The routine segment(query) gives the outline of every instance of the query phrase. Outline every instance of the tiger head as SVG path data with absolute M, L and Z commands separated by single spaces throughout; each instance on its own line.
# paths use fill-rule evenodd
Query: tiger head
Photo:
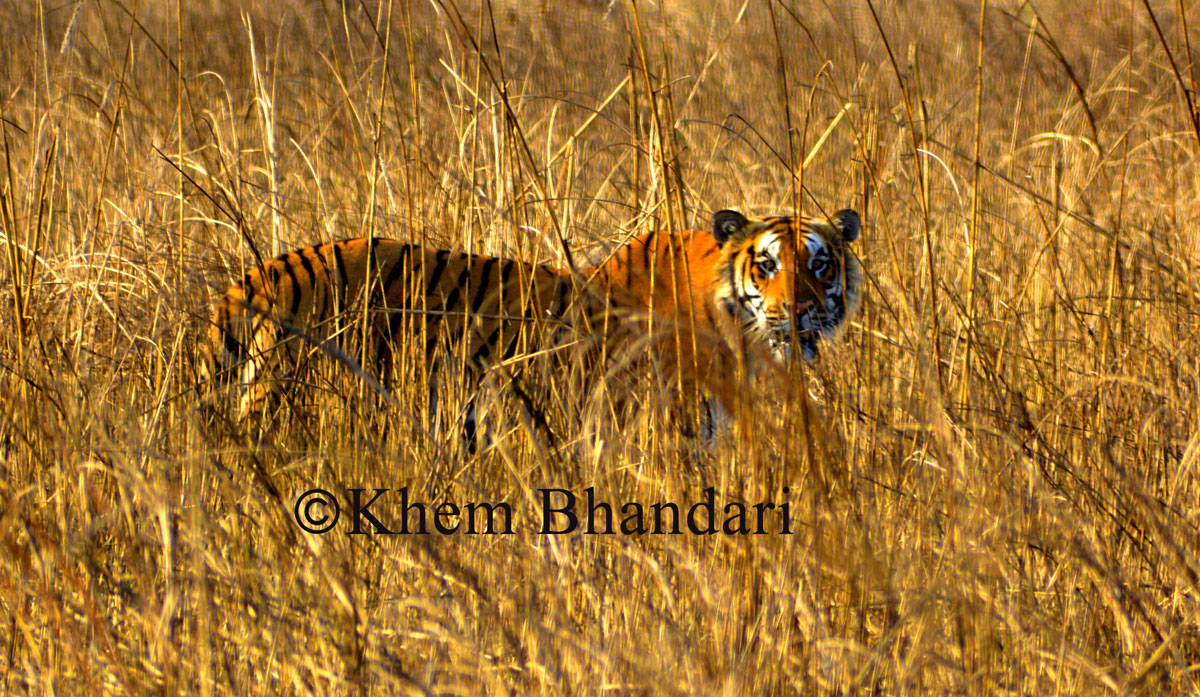
M 742 324 L 747 335 L 765 343 L 780 359 L 790 355 L 792 336 L 796 337 L 805 361 L 817 358 L 817 339 L 833 335 L 857 309 L 863 270 L 848 245 L 857 238 L 861 228 L 860 216 L 847 208 L 827 219 L 788 217 L 773 217 L 751 220 L 734 211 L 724 210 L 714 214 L 713 236 L 722 249 L 717 303 Z

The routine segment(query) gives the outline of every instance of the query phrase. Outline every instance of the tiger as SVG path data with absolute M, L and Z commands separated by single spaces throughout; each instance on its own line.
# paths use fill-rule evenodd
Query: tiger
M 211 316 L 200 379 L 208 384 L 232 383 L 240 393 L 238 419 L 262 409 L 303 344 L 321 348 L 358 370 L 358 357 L 374 361 L 374 369 L 359 372 L 383 393 L 387 389 L 373 378 L 387 374 L 387 366 L 402 354 L 445 365 L 458 364 L 470 380 L 521 355 L 546 349 L 567 327 L 580 334 L 604 333 L 634 341 L 653 335 L 650 345 L 687 383 L 712 385 L 711 375 L 729 372 L 733 363 L 785 362 L 796 344 L 804 361 L 817 359 L 818 342 L 842 330 L 859 305 L 864 270 L 849 246 L 859 235 L 862 221 L 856 212 L 845 208 L 828 217 L 778 216 L 751 219 L 732 209 L 714 213 L 710 230 L 656 231 L 633 238 L 599 264 L 574 270 L 375 237 L 342 240 L 296 249 L 252 268 L 222 296 Z M 720 412 L 735 397 L 727 387 L 709 390 Z M 354 351 L 344 352 L 347 336 L 365 338 Z M 463 429 L 473 437 L 473 413 Z M 695 341 L 698 334 L 713 340 Z

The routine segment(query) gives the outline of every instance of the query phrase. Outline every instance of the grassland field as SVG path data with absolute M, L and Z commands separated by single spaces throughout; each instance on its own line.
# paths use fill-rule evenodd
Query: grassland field
M 0 1 L 0 529 L 0 694 L 793 695 L 1188 695 L 1200 693 L 1200 110 L 1197 103 L 1200 14 L 1192 1 L 647 0 L 95 1 Z M 597 261 L 629 235 L 669 226 L 706 229 L 715 210 L 821 215 L 849 206 L 862 214 L 863 306 L 814 363 L 790 363 L 786 380 L 752 382 L 728 432 L 706 445 L 676 434 L 662 408 L 596 432 L 572 425 L 568 407 L 546 407 L 562 442 L 548 446 L 522 410 L 497 402 L 490 445 L 472 454 L 438 439 L 412 383 L 395 385 L 398 404 L 382 409 L 362 382 L 327 360 L 302 401 L 281 404 L 261 425 L 222 419 L 200 406 L 196 366 L 210 307 L 256 258 L 327 240 L 372 235 L 547 263 L 563 263 L 558 234 L 579 259 Z M 540 534 L 535 521 L 545 487 L 592 493 L 604 501 L 693 501 L 788 502 L 790 534 Z M 317 486 L 346 499 L 354 488 L 404 490 L 415 500 L 506 503 L 517 521 L 510 535 L 312 535 L 297 527 L 296 497 Z

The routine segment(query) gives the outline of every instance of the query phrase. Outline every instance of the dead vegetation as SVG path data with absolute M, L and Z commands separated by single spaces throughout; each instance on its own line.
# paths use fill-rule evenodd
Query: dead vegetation
M 1200 340 L 1195 9 L 1186 3 L 873 2 L 561 2 L 235 3 L 180 3 L 12 3 L 0 14 L 3 158 L 0 182 L 0 688 L 4 693 L 387 694 L 1195 694 L 1199 660 Z M 805 399 L 745 405 L 734 433 L 704 453 L 671 436 L 661 409 L 604 438 L 567 430 L 563 447 L 546 448 L 511 403 L 498 402 L 495 446 L 471 458 L 430 438 L 420 409 L 381 409 L 360 383 L 341 377 L 282 410 L 262 441 L 200 412 L 193 389 L 197 331 L 218 294 L 256 258 L 320 240 L 374 234 L 538 261 L 597 260 L 625 236 L 654 227 L 705 226 L 713 210 L 830 212 L 850 205 L 864 214 L 858 250 L 870 277 L 854 326 L 813 365 L 792 367 Z M 796 531 L 791 536 L 538 535 L 538 488 L 591 488 L 606 501 L 694 501 L 710 485 L 727 501 L 790 500 Z M 408 487 L 423 500 L 509 502 L 518 521 L 513 536 L 305 535 L 292 518 L 301 491 Z M 396 388 L 413 405 L 416 384 Z

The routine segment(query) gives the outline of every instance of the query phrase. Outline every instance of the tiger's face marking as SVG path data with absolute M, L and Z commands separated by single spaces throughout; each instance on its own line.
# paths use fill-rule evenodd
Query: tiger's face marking
M 854 312 L 858 304 L 862 277 L 861 267 L 848 246 L 859 235 L 861 224 L 858 214 L 851 210 L 841 210 L 828 219 L 779 217 L 750 220 L 733 211 L 721 211 L 714 216 L 714 236 L 722 248 L 723 279 L 720 304 L 740 321 L 747 335 L 766 343 L 781 360 L 791 353 L 794 336 L 805 360 L 817 358 L 817 340 L 834 335 Z

